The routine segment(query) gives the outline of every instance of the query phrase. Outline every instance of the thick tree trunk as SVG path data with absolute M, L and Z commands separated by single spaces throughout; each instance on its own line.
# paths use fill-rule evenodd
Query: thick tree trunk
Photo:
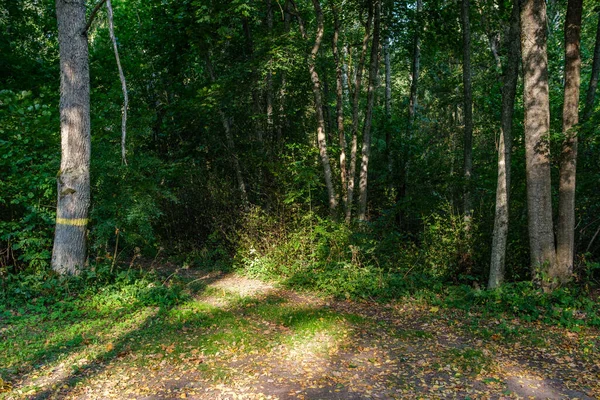
M 491 256 L 490 272 L 488 284 L 488 289 L 494 289 L 501 285 L 504 279 L 505 264 L 509 218 L 509 202 L 511 171 L 512 130 L 515 98 L 518 76 L 518 70 L 520 50 L 519 0 L 514 0 L 508 37 L 506 41 L 508 49 L 508 57 L 504 74 L 502 94 L 501 129 L 498 153 L 498 176 L 496 196 L 495 216 Z
M 361 52 L 355 72 L 355 81 L 353 91 L 352 108 L 353 112 L 352 117 L 352 135 L 350 153 L 350 163 L 347 178 L 348 187 L 347 188 L 346 221 L 348 224 L 351 220 L 355 181 L 356 177 L 356 170 L 358 143 L 359 117 L 359 103 L 361 91 L 362 76 L 370 35 L 370 31 L 372 19 L 372 8 L 370 5 L 369 8 Z
M 332 47 L 334 60 L 336 68 L 336 107 L 337 123 L 340 151 L 339 160 L 342 196 L 342 200 L 345 206 L 347 205 L 346 179 L 347 172 L 346 165 L 346 146 L 344 119 L 343 100 L 343 78 L 342 63 L 340 59 L 338 46 L 340 25 L 337 10 L 334 5 L 332 8 L 334 19 L 334 30 Z
M 90 179 L 89 172 L 91 147 L 90 124 L 90 88 L 87 35 L 84 33 L 86 28 L 86 13 L 85 0 L 56 0 L 56 9 L 60 55 L 60 115 L 61 137 L 61 164 L 57 182 L 58 195 L 55 236 L 51 264 L 54 270 L 62 274 L 74 274 L 86 263 L 86 231 L 90 201 Z
M 590 81 L 587 91 L 586 95 L 586 99 L 584 112 L 583 117 L 583 121 L 587 121 L 591 115 L 594 107 L 594 102 L 596 91 L 598 84 L 598 80 L 600 73 L 600 13 L 599 17 L 595 42 L 592 69 Z
M 232 133 L 230 120 L 219 105 L 218 112 L 224 128 L 227 146 L 234 168 L 238 184 L 238 188 L 242 202 L 243 207 L 247 207 L 249 203 L 245 181 L 243 177 L 241 166 L 236 151 Z M 212 64 L 210 59 L 210 55 L 206 54 L 206 64 L 209 75 L 212 82 L 216 83 L 216 78 Z
M 317 142 L 321 161 L 324 171 L 324 176 L 328 194 L 329 209 L 333 212 L 337 205 L 337 201 L 333 183 L 332 172 L 328 155 L 325 127 L 325 122 L 323 114 L 323 104 L 320 87 L 321 85 L 319 76 L 316 70 L 316 59 L 323 38 L 324 30 L 323 13 L 318 0 L 312 0 L 317 20 L 317 30 L 314 44 L 308 59 L 308 65 L 312 83 L 315 102 L 315 108 L 317 127 Z
M 371 53 L 369 73 L 369 84 L 367 94 L 367 106 L 363 131 L 363 143 L 361 153 L 361 164 L 359 182 L 359 203 L 358 218 L 361 222 L 366 220 L 367 208 L 368 182 L 368 171 L 370 158 L 372 117 L 378 78 L 379 56 L 380 14 L 381 16 L 381 0 L 374 0 L 373 9 L 374 7 L 374 17 L 373 38 L 371 46 Z
M 577 140 L 575 127 L 579 121 L 580 72 L 581 68 L 580 43 L 582 12 L 582 0 L 569 0 L 568 4 L 564 30 L 565 40 L 565 77 L 562 131 L 565 136 L 563 141 L 560 161 L 559 184 L 559 203 L 557 227 L 557 262 L 556 271 L 550 276 L 558 278 L 560 283 L 567 283 L 572 275 L 574 258 L 575 198 L 576 176 Z
M 548 277 L 548 273 L 553 269 L 556 263 L 552 213 L 549 131 L 550 118 L 547 53 L 547 36 L 546 5 L 544 0 L 523 0 L 521 6 L 521 49 L 523 65 L 524 89 L 524 104 L 525 112 L 524 125 L 526 160 L 527 199 L 528 205 L 528 224 L 532 273 L 534 280 L 545 285 L 540 279 Z
M 463 50 L 463 92 L 464 100 L 463 104 L 464 112 L 464 175 L 465 185 L 463 201 L 463 206 L 466 229 L 470 229 L 472 214 L 471 182 L 473 166 L 472 153 L 473 119 L 472 114 L 472 94 L 471 73 L 470 50 L 471 39 L 470 36 L 470 25 L 469 18 L 470 0 L 462 0 L 461 7 L 462 40 Z

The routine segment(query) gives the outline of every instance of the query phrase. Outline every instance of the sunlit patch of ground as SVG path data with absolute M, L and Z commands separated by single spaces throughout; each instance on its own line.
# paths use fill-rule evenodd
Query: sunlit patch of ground
M 70 327 L 72 335 L 83 337 L 81 344 L 36 365 L 24 366 L 12 381 L 12 388 L 0 394 L 3 398 L 128 399 L 352 399 L 539 398 L 600 398 L 600 355 L 593 351 L 599 342 L 597 331 L 568 332 L 562 329 L 513 321 L 504 324 L 504 330 L 493 330 L 498 321 L 485 321 L 486 326 L 474 324 L 467 313 L 440 309 L 417 302 L 406 301 L 385 305 L 366 302 L 335 301 L 281 289 L 266 283 L 233 275 L 211 276 L 203 293 L 175 307 L 163 309 L 146 307 L 119 317 L 113 314 L 101 324 Z M 27 346 L 26 342 L 15 340 L 15 346 Z M 98 327 L 96 332 L 90 332 L 90 326 Z

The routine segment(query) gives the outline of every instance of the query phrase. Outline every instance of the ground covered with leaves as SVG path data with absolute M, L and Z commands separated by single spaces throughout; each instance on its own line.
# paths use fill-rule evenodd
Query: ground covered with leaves
M 600 338 L 598 329 L 582 327 L 568 329 L 531 321 L 436 305 L 412 297 L 383 304 L 370 301 L 337 300 L 294 291 L 233 274 L 179 271 L 159 283 L 166 284 L 178 278 L 189 295 L 174 302 L 156 305 L 138 300 L 154 283 L 146 283 L 144 288 L 99 291 L 76 302 L 3 310 L 0 322 L 0 398 L 135 399 L 187 398 L 192 399 L 295 399 L 518 398 L 600 398 Z

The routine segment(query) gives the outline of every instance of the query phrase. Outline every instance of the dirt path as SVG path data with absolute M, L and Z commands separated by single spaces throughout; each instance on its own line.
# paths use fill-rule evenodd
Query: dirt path
M 176 313 L 150 316 L 144 321 L 149 333 L 152 325 L 179 318 L 173 330 L 163 330 L 165 337 L 146 337 L 138 346 L 134 335 L 119 340 L 116 355 L 82 361 L 78 369 L 65 362 L 30 374 L 14 385 L 14 391 L 5 394 L 7 398 L 128 399 L 440 399 L 507 399 L 511 398 L 556 399 L 600 399 L 600 359 L 598 354 L 586 354 L 584 343 L 599 338 L 592 333 L 573 333 L 533 324 L 528 331 L 534 334 L 507 338 L 498 333 L 487 335 L 479 332 L 505 332 L 497 329 L 498 320 L 479 326 L 469 325 L 468 314 L 420 305 L 416 302 L 383 305 L 331 300 L 281 289 L 259 281 L 233 275 L 211 276 L 207 290 Z M 202 323 L 192 323 L 194 317 L 202 314 Z M 518 321 L 507 321 L 517 327 L 524 325 Z

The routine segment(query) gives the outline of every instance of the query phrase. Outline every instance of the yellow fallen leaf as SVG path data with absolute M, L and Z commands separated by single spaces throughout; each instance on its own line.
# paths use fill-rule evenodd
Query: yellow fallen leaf
M 437 312 L 439 311 L 439 307 L 431 307 L 430 310 L 430 312 Z

